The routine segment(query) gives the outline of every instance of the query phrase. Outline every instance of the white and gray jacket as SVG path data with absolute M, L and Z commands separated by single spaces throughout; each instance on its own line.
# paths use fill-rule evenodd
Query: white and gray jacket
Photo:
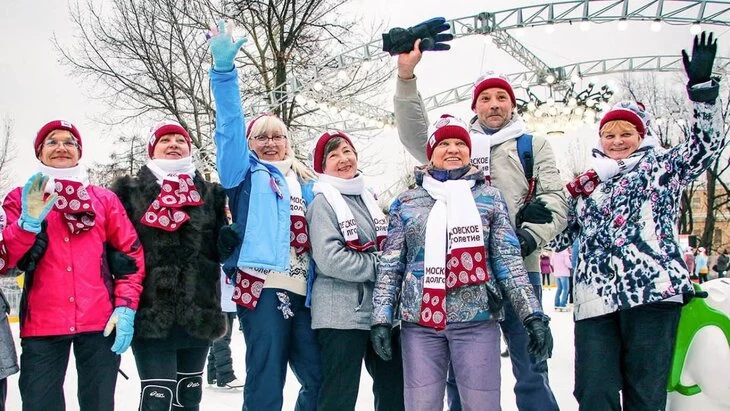
M 539 136 L 533 136 L 534 175 L 537 179 L 535 196 L 545 202 L 553 217 L 552 223 L 544 224 L 523 223 L 521 227 L 529 232 L 537 243 L 537 250 L 524 259 L 525 268 L 530 272 L 539 272 L 539 250 L 566 228 L 568 204 L 563 182 L 559 175 L 551 145 L 547 140 Z M 394 101 L 394 110 L 399 138 L 411 155 L 424 164 L 428 162 L 425 149 L 428 137 L 428 115 L 420 95 L 417 90 L 416 77 L 412 79 L 397 79 Z M 491 148 L 491 184 L 501 191 L 508 207 L 511 222 L 514 228 L 516 212 L 522 207 L 528 189 L 528 184 L 518 155 L 516 139 L 512 139 Z M 470 125 L 470 134 L 485 134 L 478 121 L 474 120 Z
M 316 278 L 313 285 L 311 306 L 312 328 L 352 329 L 369 330 L 371 325 L 372 295 L 376 271 L 380 259 L 374 248 L 368 252 L 359 252 L 348 247 L 338 225 L 336 214 L 324 195 L 318 194 L 307 208 L 306 218 L 308 224 L 311 248 L 311 255 L 315 263 Z M 359 195 L 342 195 L 357 222 L 360 242 L 362 244 L 376 240 L 376 230 L 367 207 Z

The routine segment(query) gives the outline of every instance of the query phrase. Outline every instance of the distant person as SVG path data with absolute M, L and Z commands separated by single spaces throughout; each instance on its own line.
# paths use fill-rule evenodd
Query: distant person
M 553 254 L 551 259 L 553 270 L 557 283 L 557 289 L 555 297 L 555 307 L 556 311 L 570 311 L 567 306 L 568 296 L 570 292 L 568 279 L 571 277 L 571 249 L 570 247 Z
M 717 270 L 718 274 L 718 278 L 724 278 L 726 275 L 730 261 L 730 257 L 728 254 L 728 250 L 724 249 L 722 253 L 718 257 L 716 263 Z
M 208 356 L 207 371 L 207 383 L 222 388 L 234 389 L 243 387 L 244 383 L 237 378 L 234 371 L 231 348 L 230 346 L 231 342 L 234 321 L 237 315 L 236 305 L 232 298 L 234 290 L 234 285 L 232 280 L 221 269 L 220 287 L 221 285 L 221 309 L 226 317 L 227 324 L 226 333 L 218 339 L 214 340 L 211 344 Z
M 709 258 L 706 252 L 705 247 L 699 247 L 695 256 L 695 273 L 699 279 L 699 283 L 701 284 L 708 281 L 709 267 Z
M 695 271 L 695 250 L 691 247 L 688 246 L 683 255 L 683 259 L 692 278 L 696 278 Z
M 543 251 L 540 255 L 540 268 L 542 279 L 542 287 L 550 287 L 551 283 L 550 277 L 554 270 L 549 252 Z

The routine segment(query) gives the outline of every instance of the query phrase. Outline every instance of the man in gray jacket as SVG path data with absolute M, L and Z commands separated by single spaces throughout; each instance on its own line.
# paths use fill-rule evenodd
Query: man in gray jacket
M 541 287 L 538 250 L 565 228 L 568 204 L 550 144 L 542 137 L 534 136 L 532 142 L 534 181 L 528 183 L 517 149 L 517 138 L 526 133 L 525 124 L 515 111 L 516 102 L 512 88 L 506 80 L 496 76 L 485 76 L 476 81 L 472 107 L 476 115 L 469 124 L 472 143 L 472 162 L 483 170 L 492 184 L 501 190 L 510 211 L 510 217 L 520 242 L 524 263 L 537 296 L 541 300 Z M 505 320 L 500 324 L 506 337 L 516 380 L 515 390 L 517 405 L 520 410 L 555 410 L 559 409 L 549 385 L 546 361 L 535 363 L 527 351 L 528 335 L 509 304 L 505 301 Z M 398 74 L 394 104 L 397 129 L 402 143 L 418 161 L 427 162 L 424 154 L 428 136 L 428 116 L 417 88 L 414 70 L 423 55 L 418 49 L 420 40 L 416 40 L 413 51 L 398 55 Z M 449 410 L 454 411 L 461 409 L 455 385 L 449 384 Z

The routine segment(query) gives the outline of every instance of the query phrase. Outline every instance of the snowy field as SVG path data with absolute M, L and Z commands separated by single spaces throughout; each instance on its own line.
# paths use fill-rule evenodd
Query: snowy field
M 573 363 L 574 359 L 573 340 L 573 322 L 571 313 L 555 312 L 553 308 L 555 288 L 544 289 L 543 301 L 545 310 L 552 318 L 551 327 L 555 342 L 553 357 L 549 362 L 551 384 L 561 410 L 568 411 L 577 410 L 577 404 L 572 395 L 573 385 Z M 120 376 L 117 383 L 115 396 L 117 411 L 137 410 L 140 386 L 131 349 L 122 355 L 122 370 L 131 378 L 127 381 Z M 243 398 L 241 389 L 221 389 L 205 385 L 200 410 L 225 411 L 241 410 Z M 504 411 L 516 410 L 513 390 L 514 380 L 509 359 L 502 359 L 502 407 Z M 65 387 L 67 410 L 74 411 L 79 409 L 76 399 L 77 380 L 73 357 L 68 368 Z M 373 397 L 371 389 L 371 380 L 363 366 L 363 371 L 356 410 L 360 411 L 373 410 Z M 243 336 L 240 332 L 234 332 L 232 344 L 234 367 L 238 378 L 244 381 L 245 377 Z M 300 387 L 291 371 L 287 378 L 287 383 L 284 394 L 284 410 L 292 410 Z M 21 410 L 20 394 L 17 387 L 18 373 L 9 378 L 8 387 L 8 396 L 6 404 L 8 410 Z M 19 351 L 18 324 L 14 323 L 13 330 Z

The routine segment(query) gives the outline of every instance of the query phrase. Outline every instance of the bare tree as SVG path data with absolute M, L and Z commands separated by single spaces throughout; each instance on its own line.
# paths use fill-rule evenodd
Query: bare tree
M 4 197 L 7 192 L 12 188 L 13 184 L 10 178 L 11 174 L 10 169 L 10 165 L 15 154 L 16 149 L 13 143 L 14 139 L 14 121 L 10 117 L 5 116 L 2 121 L 2 133 L 0 136 L 0 198 Z
M 112 124 L 156 120 L 162 117 L 174 118 L 188 130 L 205 170 L 214 168 L 212 137 L 215 115 L 207 75 L 210 59 L 204 35 L 211 23 L 223 16 L 239 25 L 250 39 L 239 62 L 244 109 L 256 106 L 259 110 L 274 111 L 292 128 L 321 123 L 325 117 L 319 106 L 306 108 L 294 97 L 305 88 L 310 94 L 308 101 L 327 101 L 334 105 L 345 104 L 355 96 L 367 97 L 376 92 L 390 74 L 385 63 L 359 66 L 342 75 L 329 77 L 318 93 L 304 81 L 320 76 L 321 70 L 334 55 L 363 40 L 354 34 L 352 21 L 348 22 L 337 12 L 346 0 L 281 0 L 259 1 L 193 0 L 111 0 L 101 3 L 88 0 L 72 5 L 70 12 L 78 36 L 74 46 L 65 46 L 56 41 L 62 62 L 67 64 L 75 74 L 96 86 L 91 92 L 104 99 L 118 116 L 108 116 L 103 120 Z
M 625 90 L 625 97 L 642 102 L 655 119 L 653 128 L 662 146 L 667 149 L 686 140 L 690 137 L 692 117 L 691 104 L 687 98 L 684 84 L 685 79 L 679 76 L 666 80 L 654 74 L 641 76 L 627 75 L 623 77 L 622 85 Z M 680 204 L 679 233 L 690 234 L 694 231 L 694 218 L 691 201 L 696 191 L 701 187 L 706 190 L 707 203 L 704 218 L 705 224 L 699 241 L 710 251 L 713 243 L 716 219 L 726 215 L 730 199 L 730 191 L 728 185 L 730 178 L 726 172 L 730 166 L 728 159 L 728 149 L 724 151 L 710 166 L 706 172 L 703 181 L 694 181 L 683 192 Z M 725 97 L 719 99 L 723 127 L 722 134 L 726 138 L 729 130 L 725 125 L 730 119 L 730 89 L 726 86 L 721 89 L 721 95 Z

